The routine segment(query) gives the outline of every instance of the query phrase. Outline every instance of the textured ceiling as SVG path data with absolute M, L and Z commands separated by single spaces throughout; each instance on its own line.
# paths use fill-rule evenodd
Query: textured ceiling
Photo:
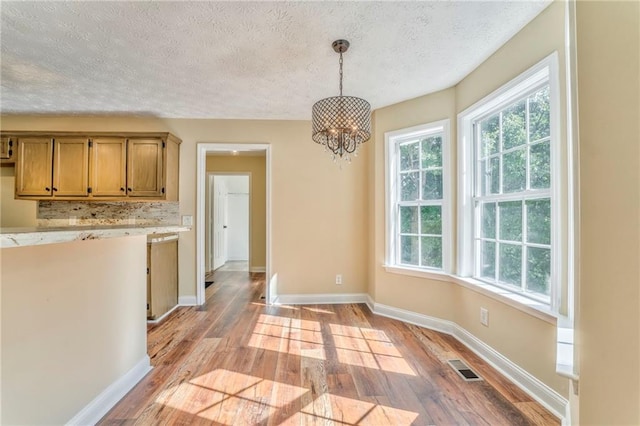
M 309 119 L 313 102 L 338 93 L 338 55 L 330 48 L 333 40 L 346 37 L 352 44 L 344 59 L 344 94 L 368 99 L 374 109 L 449 87 L 457 83 L 546 7 L 550 0 L 531 1 L 331 2 L 1 2 L 1 112 L 6 113 L 37 113 L 130 114 L 187 118 Z

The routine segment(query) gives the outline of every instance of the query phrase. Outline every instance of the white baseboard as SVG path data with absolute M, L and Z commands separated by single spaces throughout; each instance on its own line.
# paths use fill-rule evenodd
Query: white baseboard
M 147 320 L 147 323 L 151 324 L 155 324 L 159 323 L 176 309 L 182 305 L 180 305 L 178 304 L 164 314 L 158 318 L 153 320 Z
M 66 425 L 94 425 L 134 387 L 152 368 L 150 364 L 150 359 L 146 354 L 135 366 L 122 376 L 111 384 L 71 419 Z
M 370 297 L 367 304 L 373 313 L 379 315 L 409 323 L 451 335 L 457 339 L 481 358 L 559 418 L 565 419 L 568 401 L 554 390 L 542 382 L 457 324 L 453 322 L 373 302 Z
M 178 305 L 181 306 L 198 306 L 196 296 L 179 296 L 178 301 Z
M 268 294 L 266 296 L 267 304 L 271 305 L 275 303 L 278 297 L 278 275 L 276 272 L 270 279 L 266 290 Z
M 266 267 L 262 266 L 253 266 L 249 268 L 249 272 L 254 273 L 265 273 L 266 271 Z
M 366 295 L 367 299 L 365 303 L 366 303 L 368 307 L 371 312 L 374 312 L 375 308 L 375 302 L 372 297 L 368 294 Z
M 454 328 L 458 326 L 453 322 L 432 317 L 406 310 L 389 306 L 374 302 L 374 309 L 371 311 L 376 314 L 416 325 L 447 334 L 453 335 Z
M 360 303 L 367 303 L 368 295 L 364 293 L 345 293 L 341 294 L 282 294 L 278 295 L 273 304 L 293 305 L 302 304 L 337 304 Z
M 460 326 L 456 325 L 453 336 L 511 381 L 517 385 L 542 405 L 549 410 L 559 418 L 562 419 L 566 416 L 566 408 L 568 401 L 554 390 L 495 350 Z

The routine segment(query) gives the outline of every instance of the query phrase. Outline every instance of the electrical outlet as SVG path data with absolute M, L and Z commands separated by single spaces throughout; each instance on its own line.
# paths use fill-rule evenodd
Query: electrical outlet
M 337 274 L 336 277 L 335 281 L 336 285 L 342 285 L 342 276 L 341 274 Z
M 189 215 L 183 215 L 182 218 L 182 225 L 185 226 L 192 226 L 193 224 L 193 216 Z
M 480 323 L 483 325 L 488 327 L 489 326 L 488 321 L 489 323 L 489 313 L 487 309 L 481 307 L 480 310 Z

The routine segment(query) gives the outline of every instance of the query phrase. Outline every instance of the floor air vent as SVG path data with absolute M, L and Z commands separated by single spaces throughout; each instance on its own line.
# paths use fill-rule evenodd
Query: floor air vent
M 479 381 L 484 380 L 479 376 L 468 366 L 462 361 L 458 359 L 448 360 L 448 362 L 452 367 L 460 376 L 463 380 L 468 381 Z

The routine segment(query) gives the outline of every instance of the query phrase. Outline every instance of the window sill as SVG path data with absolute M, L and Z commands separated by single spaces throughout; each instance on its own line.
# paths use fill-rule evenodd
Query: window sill
M 432 271 L 421 269 L 408 267 L 404 266 L 390 265 L 384 265 L 385 270 L 386 272 L 410 276 L 421 278 L 425 278 L 434 280 L 451 282 L 451 276 L 444 272 L 432 270 Z
M 544 304 L 509 291 L 471 278 L 461 277 L 450 275 L 451 279 L 456 283 L 464 287 L 477 292 L 506 304 L 514 308 L 554 325 L 557 325 L 557 315 L 549 310 L 548 306 Z
M 551 324 L 556 325 L 558 320 L 557 315 L 549 310 L 548 306 L 520 295 L 498 287 L 487 284 L 471 278 L 464 278 L 442 272 L 434 271 L 428 271 L 406 267 L 400 267 L 396 265 L 383 265 L 386 272 L 441 281 L 452 282 L 498 301 Z

